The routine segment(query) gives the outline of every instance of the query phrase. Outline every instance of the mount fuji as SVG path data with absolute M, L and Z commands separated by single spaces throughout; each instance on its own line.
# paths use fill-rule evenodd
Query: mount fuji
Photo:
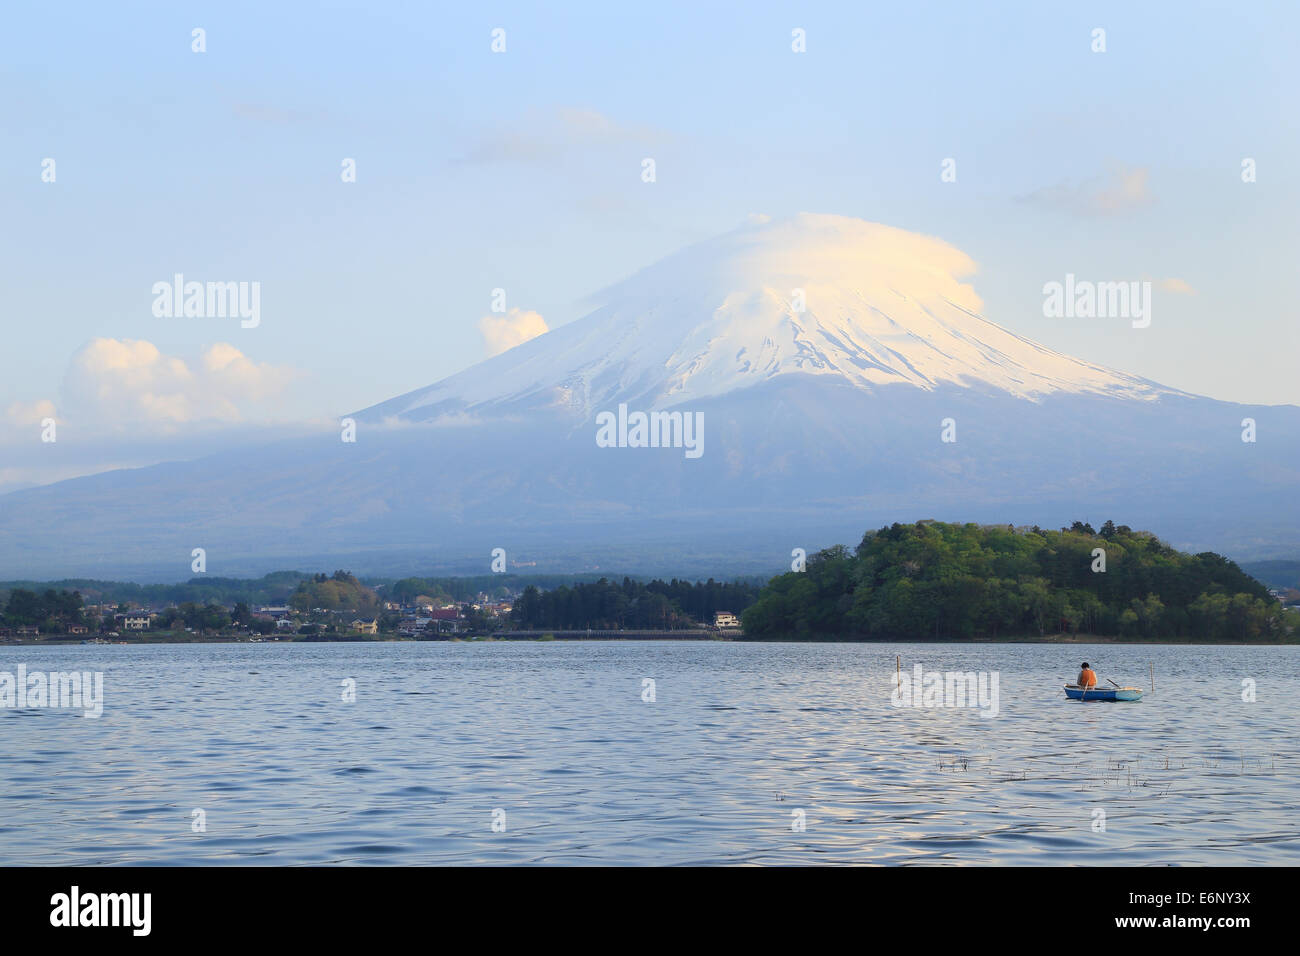
M 731 574 L 780 570 L 794 549 L 857 542 L 865 528 L 921 518 L 1050 526 L 1108 519 L 1154 531 L 1180 548 L 1218 550 L 1239 558 L 1291 554 L 1300 528 L 1300 407 L 1238 405 L 1200 397 L 1066 356 L 1018 336 L 981 316 L 968 256 L 941 240 L 855 219 L 804 214 L 785 221 L 753 223 L 674 254 L 604 291 L 592 313 L 429 386 L 355 412 L 356 442 L 341 442 L 338 432 L 214 457 L 76 479 L 0 497 L 0 575 L 187 577 L 191 548 L 205 547 L 210 574 L 250 574 L 285 568 L 349 567 L 358 573 L 485 572 L 493 548 L 505 547 L 511 565 L 532 570 Z M 597 422 L 618 413 L 621 425 L 639 414 L 659 423 L 664 439 L 685 415 L 702 423 L 698 458 L 658 440 L 601 447 Z M 1255 419 L 1258 441 L 1242 442 L 1242 419 Z
M 886 386 L 907 385 L 930 392 L 945 386 L 976 388 L 1033 401 L 1058 393 L 1150 400 L 1175 391 L 1061 355 L 1009 332 L 978 315 L 979 297 L 959 280 L 976 269 L 963 253 L 942 241 L 882 225 L 834 216 L 804 214 L 786 221 L 745 228 L 683 250 L 606 291 L 605 304 L 590 315 L 434 385 L 362 412 L 369 421 L 389 417 L 425 421 L 467 410 L 562 408 L 582 417 L 615 401 L 662 408 L 712 399 L 799 376 L 876 393 Z

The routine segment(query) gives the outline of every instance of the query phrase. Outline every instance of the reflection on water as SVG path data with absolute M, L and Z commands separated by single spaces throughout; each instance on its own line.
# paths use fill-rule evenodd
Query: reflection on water
M 0 647 L 0 670 L 104 670 L 104 715 L 97 720 L 58 710 L 0 710 L 0 857 L 8 864 L 650 863 L 1256 864 L 1300 864 L 1296 717 L 1300 648 L 1220 647 L 549 642 L 545 643 Z M 929 670 L 999 672 L 999 716 L 982 720 L 977 710 L 892 707 L 896 654 Z M 1148 661 L 1155 661 L 1156 693 L 1132 704 L 1067 702 L 1061 690 L 1084 658 L 1117 682 L 1147 685 Z M 1255 703 L 1241 700 L 1245 678 L 1257 681 Z M 356 702 L 342 702 L 346 678 L 356 680 Z M 195 809 L 204 810 L 206 832 L 193 832 Z M 643 700 L 643 679 L 654 680 L 654 701 Z M 504 811 L 504 833 L 492 830 L 497 809 Z

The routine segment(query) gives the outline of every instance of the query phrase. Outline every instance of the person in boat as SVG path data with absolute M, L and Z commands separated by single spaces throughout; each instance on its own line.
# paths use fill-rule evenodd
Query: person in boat
M 1083 688 L 1088 688 L 1095 687 L 1097 683 L 1097 675 L 1091 668 L 1088 662 L 1083 662 L 1081 670 L 1076 680 L 1076 686 Z

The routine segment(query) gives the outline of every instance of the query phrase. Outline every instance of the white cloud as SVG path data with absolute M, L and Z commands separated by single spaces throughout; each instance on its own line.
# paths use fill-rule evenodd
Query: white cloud
M 1021 197 L 1022 201 L 1060 209 L 1082 215 L 1115 215 L 1148 205 L 1154 201 L 1149 188 L 1149 168 L 1116 165 L 1106 174 L 1076 183 L 1065 181 L 1054 186 L 1041 188 Z
M 1099 212 L 1106 213 L 1117 212 L 1148 204 L 1153 200 L 1148 187 L 1149 169 L 1144 166 L 1130 169 L 1120 168 L 1113 170 L 1091 194 L 1090 199 L 1094 209 Z
M 103 471 L 196 457 L 229 447 L 336 426 L 332 420 L 326 423 L 295 421 L 292 415 L 278 415 L 285 388 L 300 376 L 296 370 L 255 362 L 227 343 L 212 344 L 190 359 L 163 354 L 151 341 L 97 337 L 84 345 L 71 356 L 59 396 L 0 406 L 0 494 L 20 488 Z M 49 441 L 39 422 L 47 417 L 57 420 L 57 439 Z
M 243 395 L 255 401 L 274 396 L 280 393 L 292 376 L 287 370 L 252 361 L 236 348 L 226 343 L 217 343 L 206 349 L 200 357 L 201 373 L 233 394 Z
M 524 311 L 516 308 L 503 315 L 489 315 L 480 319 L 479 328 L 490 356 L 497 355 L 549 331 L 548 325 L 539 313 L 532 311 Z
M 57 418 L 56 406 L 52 401 L 44 399 L 31 402 L 15 402 L 9 405 L 5 412 L 5 418 L 8 423 L 15 426 L 23 426 L 36 425 L 46 418 Z
M 96 338 L 82 347 L 72 358 L 63 384 L 63 409 L 69 420 L 131 427 L 150 426 L 167 428 L 204 422 L 236 422 L 245 420 L 258 403 L 277 396 L 294 375 L 288 370 L 250 360 L 237 349 L 223 342 L 207 347 L 194 362 L 163 354 L 153 343 L 143 340 Z
M 556 112 L 558 123 L 564 135 L 572 141 L 583 142 L 594 142 L 601 141 L 614 143 L 635 142 L 651 142 L 661 137 L 663 133 L 648 127 L 632 124 L 623 124 L 593 109 L 561 107 Z
M 1176 294 L 1189 295 L 1193 295 L 1197 294 L 1197 290 L 1186 281 L 1180 278 L 1174 277 L 1158 280 L 1158 287 L 1164 291 Z

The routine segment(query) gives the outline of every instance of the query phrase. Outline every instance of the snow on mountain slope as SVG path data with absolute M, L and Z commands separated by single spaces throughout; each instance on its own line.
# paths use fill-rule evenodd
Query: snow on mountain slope
M 643 408 L 661 408 L 710 398 L 793 374 L 830 377 L 867 390 L 890 384 L 906 384 L 929 391 L 943 385 L 990 389 L 1035 402 L 1052 393 L 1095 394 L 1148 401 L 1173 390 L 1063 355 L 1006 330 L 980 316 L 981 299 L 964 280 L 976 267 L 964 253 L 939 239 L 841 216 L 802 214 L 787 220 L 752 224 L 682 250 L 606 290 L 596 311 L 445 380 L 357 413 L 366 421 L 394 418 L 422 420 L 495 409 L 561 407 L 586 417 L 621 400 Z
M 1291 555 L 1300 532 L 1300 407 L 1236 405 L 1180 393 L 1044 349 L 979 317 L 980 301 L 964 280 L 975 268 L 967 256 L 939 240 L 850 219 L 803 215 L 784 223 L 752 225 L 684 250 L 607 290 L 594 313 L 432 386 L 358 413 L 360 421 L 404 420 L 420 427 L 364 428 L 352 443 L 332 429 L 285 441 L 222 450 L 205 458 L 100 474 L 0 496 L 0 578 L 146 575 L 171 581 L 190 574 L 192 548 L 205 547 L 212 574 L 257 574 L 284 568 L 347 567 L 360 573 L 482 573 L 493 547 L 557 572 L 762 573 L 787 565 L 791 548 L 855 541 L 866 528 L 921 518 L 1051 526 L 1110 518 L 1155 531 L 1179 547 L 1257 557 Z M 593 416 L 623 401 L 638 411 L 685 404 L 705 421 L 697 459 L 677 447 L 614 447 L 599 443 Z M 1240 440 L 1245 417 L 1258 423 L 1258 442 Z M 948 418 L 957 424 L 958 442 L 941 437 Z M 801 288 L 808 308 L 794 308 Z

